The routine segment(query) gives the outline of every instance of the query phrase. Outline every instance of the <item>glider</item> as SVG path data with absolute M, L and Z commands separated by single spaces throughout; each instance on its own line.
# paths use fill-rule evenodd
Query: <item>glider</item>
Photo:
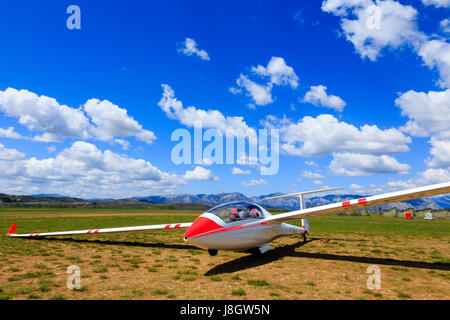
M 300 209 L 294 211 L 273 215 L 258 204 L 247 202 L 230 202 L 215 207 L 202 214 L 192 223 L 165 224 L 99 229 L 23 234 L 15 234 L 17 223 L 13 224 L 7 235 L 11 237 L 21 238 L 55 236 L 79 235 L 88 234 L 92 235 L 128 232 L 138 232 L 168 229 L 187 229 L 184 235 L 184 240 L 200 248 L 208 250 L 210 255 L 216 255 L 219 250 L 253 250 L 258 253 L 263 253 L 271 249 L 268 243 L 279 237 L 295 235 L 302 235 L 305 239 L 310 230 L 308 218 L 367 207 L 377 206 L 389 203 L 443 194 L 450 193 L 450 181 L 443 183 L 372 196 L 309 208 L 305 208 L 304 195 L 319 192 L 335 190 L 339 188 L 317 190 L 267 198 L 271 199 L 298 196 L 300 201 Z M 298 227 L 285 222 L 302 219 L 302 226 Z

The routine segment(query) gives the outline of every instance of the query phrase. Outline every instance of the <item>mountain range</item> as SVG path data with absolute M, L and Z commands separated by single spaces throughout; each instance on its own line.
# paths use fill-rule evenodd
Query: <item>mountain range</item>
M 281 195 L 284 193 L 274 193 L 260 196 L 248 197 L 240 193 L 221 193 L 219 194 L 173 194 L 162 196 L 137 197 L 133 198 L 139 201 L 144 201 L 152 203 L 195 203 L 213 206 L 227 202 L 238 201 L 248 201 L 257 203 L 265 207 L 270 208 L 285 209 L 294 210 L 299 208 L 299 201 L 298 197 L 294 197 L 266 200 L 263 198 Z M 426 209 L 443 209 L 450 208 L 450 200 L 443 196 L 424 198 L 382 205 L 380 209 L 385 210 L 395 207 L 400 210 L 404 210 L 412 207 L 417 210 Z M 330 194 L 328 195 L 305 198 L 305 203 L 307 207 L 318 206 L 365 197 L 368 195 L 346 194 Z

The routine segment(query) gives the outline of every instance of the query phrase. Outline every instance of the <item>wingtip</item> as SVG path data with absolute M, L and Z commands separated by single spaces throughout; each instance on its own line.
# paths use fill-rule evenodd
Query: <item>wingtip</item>
M 17 223 L 14 223 L 11 227 L 7 234 L 5 235 L 9 236 L 13 234 L 15 234 L 15 230 L 16 230 Z

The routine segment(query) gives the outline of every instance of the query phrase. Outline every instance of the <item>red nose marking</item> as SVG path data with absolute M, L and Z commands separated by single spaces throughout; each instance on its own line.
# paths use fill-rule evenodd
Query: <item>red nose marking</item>
M 185 234 L 184 235 L 185 238 L 189 238 L 203 233 L 223 228 L 223 227 L 212 220 L 208 218 L 202 217 L 198 217 L 187 230 Z

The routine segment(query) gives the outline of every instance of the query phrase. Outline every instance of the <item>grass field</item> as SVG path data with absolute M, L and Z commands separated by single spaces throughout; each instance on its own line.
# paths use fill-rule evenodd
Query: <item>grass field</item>
M 241 252 L 222 252 L 211 258 L 206 251 L 193 247 L 182 240 L 184 230 L 177 230 L 109 235 L 75 236 L 47 239 L 15 239 L 0 235 L 0 299 L 450 299 L 450 220 L 420 220 L 406 221 L 396 218 L 357 216 L 326 216 L 310 219 L 312 232 L 306 244 L 300 237 L 281 238 L 271 243 L 273 249 L 260 258 Z M 201 212 L 160 210 L 80 209 L 46 209 L 0 208 L 0 232 L 6 233 L 13 222 L 18 222 L 17 233 L 55 231 L 183 222 L 193 221 Z M 66 271 L 69 265 L 78 265 L 81 271 L 81 290 L 68 290 L 65 283 L 69 275 Z M 371 264 L 381 268 L 381 289 L 369 290 L 366 284 L 368 276 L 366 270 Z M 329 238 L 329 243 L 324 243 L 324 238 Z

